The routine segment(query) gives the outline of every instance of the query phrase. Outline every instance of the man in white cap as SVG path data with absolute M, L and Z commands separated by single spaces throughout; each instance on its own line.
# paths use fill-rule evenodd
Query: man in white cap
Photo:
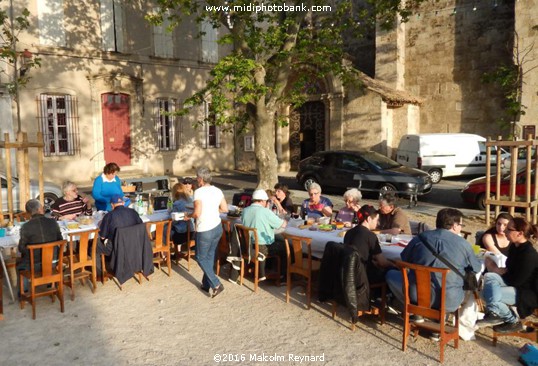
M 275 240 L 275 229 L 286 227 L 287 222 L 279 217 L 267 208 L 267 202 L 269 198 L 265 190 L 258 189 L 253 192 L 251 205 L 243 210 L 242 215 L 242 221 L 243 225 L 257 229 L 259 246 L 259 251 L 265 256 L 272 255 L 278 255 L 281 260 L 281 274 L 285 272 L 286 254 L 283 240 Z M 266 280 L 265 271 L 265 261 L 259 261 L 259 281 Z

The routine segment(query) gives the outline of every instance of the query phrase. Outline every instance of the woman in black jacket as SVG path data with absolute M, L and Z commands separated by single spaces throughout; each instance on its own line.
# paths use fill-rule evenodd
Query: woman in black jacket
M 524 218 L 514 218 L 506 227 L 506 235 L 512 244 L 509 250 L 506 268 L 500 268 L 492 261 L 486 261 L 488 272 L 484 276 L 484 287 L 481 295 L 486 302 L 486 316 L 477 324 L 485 326 L 493 326 L 494 331 L 501 333 L 509 333 L 522 330 L 522 325 L 517 315 L 509 307 L 515 305 L 520 318 L 524 318 L 532 313 L 533 309 L 537 307 L 538 254 L 529 239 L 538 237 L 538 227 L 529 223 Z

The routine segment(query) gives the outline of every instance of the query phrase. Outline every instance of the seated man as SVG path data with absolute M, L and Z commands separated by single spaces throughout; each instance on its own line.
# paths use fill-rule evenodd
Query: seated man
M 25 208 L 26 211 L 32 218 L 20 228 L 20 238 L 18 248 L 21 255 L 20 261 L 17 266 L 17 271 L 26 270 L 30 270 L 30 256 L 27 246 L 34 244 L 40 244 L 57 241 L 63 239 L 60 229 L 55 219 L 44 217 L 44 209 L 39 200 L 31 199 L 26 203 Z M 21 277 L 17 275 L 18 289 L 20 289 L 19 281 Z M 25 278 L 24 286 L 26 291 L 28 285 Z M 40 270 L 40 265 L 36 264 L 37 270 Z
M 83 197 L 79 195 L 77 186 L 73 182 L 67 181 L 62 184 L 62 189 L 64 196 L 55 201 L 51 208 L 52 210 L 52 216 L 58 220 L 73 220 L 80 215 L 85 215 L 92 216 L 92 208 L 91 201 L 88 196 Z
M 378 229 L 381 233 L 396 235 L 402 233 L 411 235 L 411 230 L 408 217 L 402 209 L 396 206 L 396 197 L 393 193 L 387 192 L 389 193 L 384 193 L 379 201 L 379 209 L 380 215 Z
M 119 195 L 113 195 L 110 200 L 112 211 L 111 211 L 105 215 L 99 225 L 99 235 L 101 240 L 98 242 L 97 255 L 103 254 L 106 256 L 110 256 L 112 249 L 112 241 L 113 241 L 116 229 L 122 227 L 127 227 L 142 223 L 143 222 L 138 213 L 132 209 L 124 206 L 123 196 Z M 101 261 L 97 259 L 96 263 L 98 272 L 101 272 Z
M 266 256 L 271 255 L 279 255 L 281 266 L 281 275 L 285 270 L 286 256 L 283 238 L 275 241 L 275 235 L 274 230 L 280 228 L 285 228 L 288 223 L 284 220 L 280 219 L 277 215 L 267 208 L 266 208 L 269 198 L 265 190 L 259 189 L 253 192 L 251 205 L 243 210 L 242 215 L 242 222 L 246 227 L 257 228 L 259 248 L 259 252 Z M 259 262 L 259 280 L 262 281 L 266 279 L 265 270 L 265 260 Z
M 426 266 L 438 268 L 448 268 L 445 264 L 440 260 L 423 244 L 425 239 L 437 253 L 449 261 L 461 274 L 465 273 L 465 268 L 470 266 L 477 274 L 481 269 L 481 264 L 475 255 L 470 244 L 459 235 L 463 226 L 462 219 L 463 215 L 458 209 L 444 208 L 438 212 L 436 220 L 436 230 L 426 231 L 410 241 L 401 254 L 401 259 L 406 262 Z M 446 285 L 446 312 L 452 312 L 458 309 L 464 298 L 463 279 L 452 271 L 447 274 Z M 403 278 L 400 270 L 389 270 L 386 275 L 386 281 L 391 291 L 400 302 L 404 304 L 404 295 L 402 289 Z M 431 281 L 435 288 L 434 297 L 432 301 L 433 307 L 440 308 L 440 293 L 441 274 L 436 274 L 437 281 Z M 410 293 L 411 299 L 416 299 L 416 294 Z

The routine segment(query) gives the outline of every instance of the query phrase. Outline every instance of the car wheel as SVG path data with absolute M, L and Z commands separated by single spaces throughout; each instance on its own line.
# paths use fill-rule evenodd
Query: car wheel
M 385 183 L 381 185 L 379 189 L 381 194 L 389 192 L 396 192 L 397 190 L 397 188 L 393 185 L 389 183 Z
M 442 178 L 442 171 L 439 169 L 432 169 L 427 173 L 430 175 L 431 181 L 434 184 L 436 184 L 440 182 Z
M 476 207 L 480 210 L 485 210 L 486 207 L 485 203 L 486 197 L 485 193 L 482 193 L 478 195 L 476 202 Z
M 46 213 L 51 211 L 51 208 L 58 198 L 55 194 L 51 193 L 45 193 L 44 196 L 44 210 Z M 39 197 L 36 199 L 40 199 Z
M 303 181 L 303 186 L 306 191 L 308 191 L 311 184 L 316 183 L 318 183 L 319 184 L 316 179 L 310 176 L 308 177 L 306 177 Z

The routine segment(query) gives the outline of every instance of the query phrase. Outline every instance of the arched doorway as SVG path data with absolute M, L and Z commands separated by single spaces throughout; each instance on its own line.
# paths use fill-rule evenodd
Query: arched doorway
M 325 106 L 323 102 L 319 101 L 311 101 L 305 103 L 291 114 L 290 133 L 290 164 L 292 170 L 297 170 L 300 160 L 308 157 L 318 151 L 323 151 L 325 147 Z

